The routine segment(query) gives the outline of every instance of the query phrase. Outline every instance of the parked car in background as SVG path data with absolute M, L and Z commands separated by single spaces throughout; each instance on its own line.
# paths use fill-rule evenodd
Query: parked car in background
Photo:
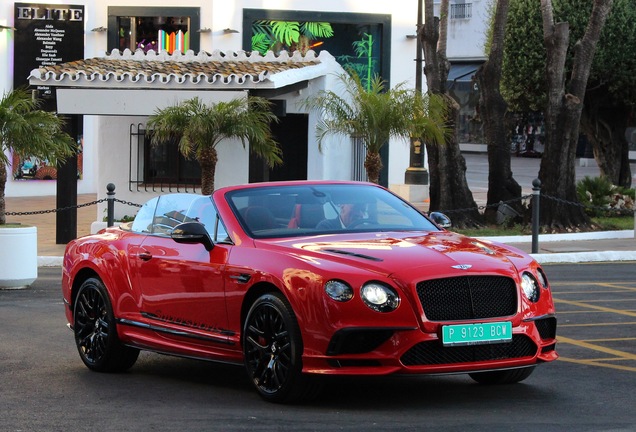
M 353 182 L 302 181 L 243 185 L 216 190 L 212 196 L 169 194 L 151 199 L 140 210 L 133 222 L 69 242 L 64 258 L 62 286 L 66 313 L 81 359 L 92 371 L 125 371 L 133 366 L 140 350 L 244 365 L 257 393 L 270 402 L 293 402 L 316 396 L 326 375 L 362 375 L 467 373 L 480 384 L 513 383 L 526 379 L 538 364 L 556 360 L 556 317 L 548 279 L 539 264 L 530 256 L 512 247 L 466 237 L 443 229 L 404 200 L 378 185 Z

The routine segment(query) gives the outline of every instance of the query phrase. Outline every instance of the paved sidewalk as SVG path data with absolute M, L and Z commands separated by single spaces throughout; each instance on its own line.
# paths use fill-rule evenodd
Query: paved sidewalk
M 550 263 L 604 261 L 636 261 L 636 241 L 633 230 L 607 232 L 570 234 L 539 235 L 539 254 L 532 254 L 539 262 Z M 22 216 L 9 216 L 7 221 L 35 225 L 38 230 L 38 262 L 40 266 L 59 266 L 65 249 L 65 244 L 56 244 L 56 219 L 55 212 Z M 6 198 L 6 212 L 26 212 L 56 209 L 56 199 L 53 195 L 44 197 L 36 197 Z M 78 222 L 77 231 L 78 236 L 89 235 L 91 223 L 97 220 L 97 207 L 93 205 L 77 209 L 77 218 Z M 531 236 L 521 236 L 517 237 L 488 237 L 483 239 L 510 244 L 528 253 L 532 252 L 532 243 Z M 96 195 L 92 194 L 78 195 L 78 204 L 90 203 L 96 200 Z

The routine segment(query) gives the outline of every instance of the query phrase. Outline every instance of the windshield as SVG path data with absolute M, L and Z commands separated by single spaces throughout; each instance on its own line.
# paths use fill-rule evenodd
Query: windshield
M 268 238 L 368 231 L 440 231 L 437 227 L 418 211 L 403 200 L 382 188 L 364 184 L 324 184 L 315 185 L 266 186 L 233 191 L 227 194 L 227 200 L 244 229 L 255 238 Z

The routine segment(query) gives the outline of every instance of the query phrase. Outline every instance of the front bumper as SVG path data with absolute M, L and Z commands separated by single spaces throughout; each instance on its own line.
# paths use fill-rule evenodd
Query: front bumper
M 304 355 L 303 360 L 303 372 L 342 375 L 383 375 L 396 373 L 413 374 L 429 374 L 462 373 L 522 367 L 556 360 L 558 356 L 556 349 L 556 318 L 552 316 L 546 316 L 536 319 L 528 320 L 513 328 L 513 336 L 511 342 L 505 342 L 456 346 L 443 346 L 439 333 L 425 333 L 419 329 L 393 328 L 353 328 L 340 330 L 332 338 L 326 355 Z

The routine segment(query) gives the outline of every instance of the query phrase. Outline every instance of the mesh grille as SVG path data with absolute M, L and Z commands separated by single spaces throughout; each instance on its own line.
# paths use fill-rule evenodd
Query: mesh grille
M 501 317 L 513 315 L 516 311 L 517 305 L 517 289 L 515 283 L 511 278 L 499 276 L 465 276 L 459 277 L 429 280 L 417 283 L 417 293 L 428 321 L 440 321 L 474 319 Z
M 552 339 L 556 337 L 556 329 L 557 323 L 556 318 L 552 317 L 542 319 L 534 321 L 541 338 L 545 340 L 546 339 Z
M 534 356 L 537 351 L 537 347 L 531 339 L 524 335 L 514 335 L 512 342 L 494 344 L 444 347 L 440 341 L 432 341 L 419 343 L 413 347 L 402 356 L 401 361 L 405 366 L 451 364 L 499 360 Z

